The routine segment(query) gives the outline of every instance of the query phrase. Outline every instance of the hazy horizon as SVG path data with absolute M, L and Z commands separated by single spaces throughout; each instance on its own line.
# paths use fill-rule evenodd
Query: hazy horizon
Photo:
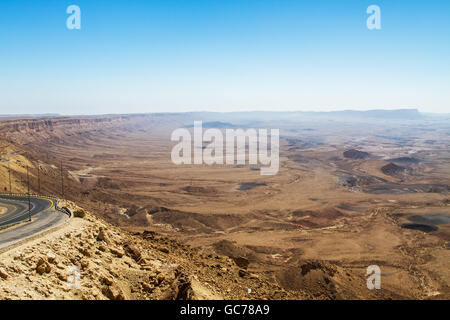
M 9 114 L 1 113 L 0 116 L 61 116 L 91 116 L 114 115 L 128 115 L 151 114 L 162 114 L 197 113 L 262 113 L 266 112 L 281 113 L 327 113 L 356 112 L 386 111 L 416 111 L 422 114 L 437 114 L 443 115 L 450 114 L 450 112 L 424 112 L 417 108 L 403 108 L 381 109 L 338 109 L 323 111 L 317 111 L 309 109 L 299 110 L 257 110 L 259 109 L 251 110 L 229 111 L 217 111 L 201 110 L 193 111 L 189 110 L 177 112 L 135 112 L 123 113 L 119 112 L 115 113 L 90 113 L 82 114 L 72 113 L 74 114 L 66 113 L 11 113 Z

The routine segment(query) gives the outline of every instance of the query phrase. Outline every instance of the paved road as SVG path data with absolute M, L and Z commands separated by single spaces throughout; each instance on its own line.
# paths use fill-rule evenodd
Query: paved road
M 0 215 L 0 228 L 7 226 L 11 226 L 10 227 L 0 231 L 0 248 L 5 247 L 48 230 L 52 228 L 60 225 L 69 219 L 68 215 L 55 210 L 53 201 L 48 199 L 31 197 L 31 213 L 32 221 L 29 223 L 28 202 L 28 198 L 24 197 L 6 196 L 0 196 L 0 207 L 4 207 L 8 210 Z

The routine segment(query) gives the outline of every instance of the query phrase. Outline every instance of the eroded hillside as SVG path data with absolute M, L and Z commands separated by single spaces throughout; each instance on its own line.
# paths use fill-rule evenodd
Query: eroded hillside
M 267 299 L 299 298 L 308 296 L 290 294 L 272 283 L 265 281 L 241 268 L 231 258 L 193 248 L 152 232 L 145 232 L 141 234 L 130 234 L 101 220 L 88 212 L 84 218 L 74 218 L 65 225 L 36 238 L 3 250 L 0 254 L 0 299 L 173 299 Z M 82 210 L 72 203 L 61 203 L 73 211 Z M 75 278 L 77 274 L 76 270 L 80 270 L 78 286 Z
M 179 270 L 171 270 L 167 276 L 173 282 L 189 282 L 192 289 L 201 288 L 204 297 L 241 298 L 386 299 L 397 298 L 440 299 L 448 297 L 450 278 L 447 267 L 449 259 L 448 246 L 450 226 L 445 219 L 449 214 L 448 139 L 445 135 L 445 126 L 430 124 L 405 125 L 387 135 L 384 127 L 376 128 L 356 124 L 352 127 L 319 123 L 284 124 L 280 146 L 280 171 L 276 176 L 262 177 L 256 166 L 177 166 L 170 162 L 171 129 L 189 124 L 194 115 L 143 115 L 102 117 L 50 119 L 27 120 L 15 130 L 11 122 L 0 122 L 1 144 L 11 169 L 13 191 L 26 191 L 26 169 L 28 165 L 32 192 L 42 193 L 61 196 L 63 179 L 65 197 L 89 212 L 88 219 L 71 221 L 84 230 L 78 241 L 71 230 L 67 236 L 59 231 L 61 239 L 45 243 L 43 252 L 29 251 L 28 257 L 34 262 L 20 266 L 36 281 L 47 279 L 62 289 L 65 283 L 57 275 L 72 262 L 90 261 L 86 276 L 96 286 L 84 290 L 98 293 L 89 298 L 105 298 L 103 276 L 110 274 L 125 298 L 161 298 L 167 283 L 150 293 L 137 289 L 145 286 L 147 263 L 140 264 L 127 249 L 131 240 L 150 261 L 162 260 L 160 274 L 170 265 L 179 265 Z M 371 291 L 366 288 L 366 268 L 374 264 L 380 266 L 383 273 L 383 290 Z M 54 272 L 39 277 L 35 274 L 40 257 Z M 8 162 L 1 162 L 2 190 L 8 190 Z M 110 247 L 97 239 L 101 225 L 111 233 Z M 117 264 L 117 270 L 131 268 L 134 272 L 115 279 L 108 266 Z M 65 266 L 50 263 L 46 255 L 53 250 L 57 251 Z M 89 243 L 91 257 L 82 256 L 80 243 Z M 10 282 L 15 273 L 12 264 L 3 266 Z M 67 299 L 73 292 L 54 291 Z M 19 282 L 28 288 L 31 284 L 25 278 Z M 423 228 L 424 224 L 433 224 L 432 228 Z M 116 250 L 124 254 L 120 259 L 116 254 Z M 8 261 L 22 260 L 11 256 Z

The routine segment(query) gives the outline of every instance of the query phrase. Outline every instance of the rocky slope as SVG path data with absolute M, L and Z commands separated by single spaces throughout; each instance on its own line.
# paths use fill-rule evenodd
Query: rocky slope
M 300 298 L 300 294 L 293 295 L 280 288 L 276 284 L 263 280 L 258 276 L 250 273 L 230 258 L 192 248 L 152 232 L 132 234 L 112 226 L 87 212 L 84 218 L 74 218 L 67 224 L 43 236 L 6 249 L 0 255 L 0 299 L 200 299 L 265 299 Z M 65 203 L 72 211 L 81 210 L 74 203 Z
M 81 135 L 98 130 L 106 130 L 113 126 L 117 127 L 123 123 L 129 121 L 129 116 L 105 116 L 103 117 L 75 117 L 71 118 L 67 117 L 47 118 L 15 119 L 0 121 L 0 135 L 5 138 L 16 143 L 23 144 L 54 141 L 65 137 L 69 137 L 75 134 Z

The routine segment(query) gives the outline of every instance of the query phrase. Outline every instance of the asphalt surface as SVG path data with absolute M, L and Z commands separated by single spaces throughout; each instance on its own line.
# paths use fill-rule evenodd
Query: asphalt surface
M 0 248 L 5 247 L 48 230 L 52 228 L 60 225 L 69 219 L 68 215 L 56 210 L 55 210 L 53 201 L 49 199 L 30 197 L 31 209 L 31 222 L 29 222 L 30 215 L 28 211 L 28 197 L 0 196 L 0 207 L 6 208 L 6 212 L 0 214 Z M 9 227 L 5 229 L 6 225 Z

